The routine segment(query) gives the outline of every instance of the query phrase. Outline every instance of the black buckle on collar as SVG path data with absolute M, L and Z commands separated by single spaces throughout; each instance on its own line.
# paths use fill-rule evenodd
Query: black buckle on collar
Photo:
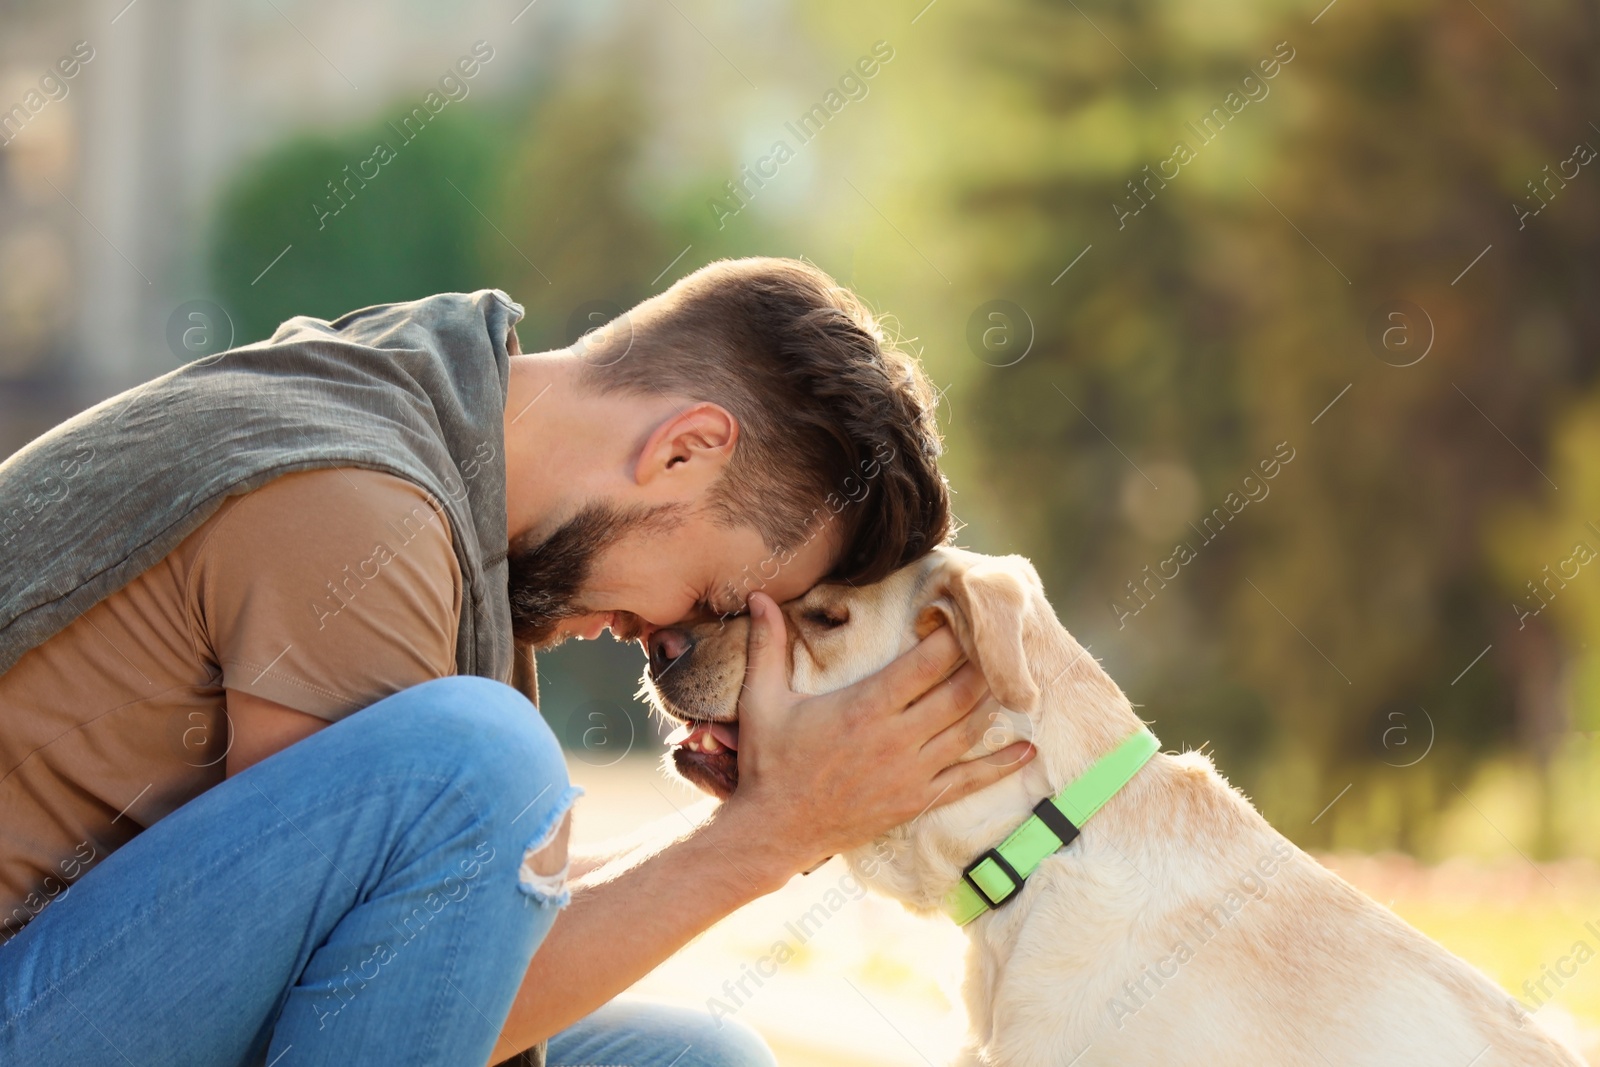
M 990 848 L 962 870 L 962 878 L 992 910 L 1005 902 L 1013 898 L 1023 887 L 1025 880 L 996 848 Z M 993 899 L 971 876 L 972 871 L 987 860 L 992 860 L 995 864 L 1013 883 L 1013 889 L 998 900 Z

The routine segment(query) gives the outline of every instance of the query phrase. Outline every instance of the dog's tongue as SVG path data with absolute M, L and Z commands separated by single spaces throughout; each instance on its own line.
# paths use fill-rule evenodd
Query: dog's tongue
M 735 722 L 704 722 L 683 723 L 666 738 L 666 743 L 670 746 L 697 746 L 704 735 L 709 734 L 713 737 L 725 748 L 736 751 L 738 747 L 739 724 Z

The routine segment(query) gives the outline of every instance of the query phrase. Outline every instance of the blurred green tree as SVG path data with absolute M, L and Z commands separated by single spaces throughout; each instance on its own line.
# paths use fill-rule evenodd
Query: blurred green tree
M 303 313 L 327 319 L 367 305 L 412 299 L 435 292 L 468 291 L 497 284 L 478 257 L 481 234 L 493 231 L 475 206 L 487 203 L 503 153 L 498 116 L 487 108 L 450 105 L 407 141 L 388 123 L 378 123 L 339 135 L 298 139 L 272 150 L 230 184 L 218 208 L 210 260 L 212 280 L 235 323 L 238 344 L 267 337 L 283 319 Z M 385 163 L 379 144 L 393 152 Z
M 988 232 L 969 291 L 1012 293 L 1038 330 L 1032 356 L 1014 366 L 984 369 L 965 398 L 985 480 L 1016 523 L 1011 535 L 1070 603 L 1106 606 L 1077 619 L 1172 743 L 1226 745 L 1225 765 L 1284 828 L 1306 842 L 1422 847 L 1435 814 L 1477 759 L 1514 746 L 1544 762 L 1567 729 L 1562 666 L 1593 631 L 1591 618 L 1519 630 L 1509 603 L 1529 574 L 1496 559 L 1482 533 L 1497 514 L 1554 493 L 1543 432 L 1575 393 L 1593 393 L 1600 311 L 1593 297 L 1600 227 L 1600 166 L 1556 186 L 1544 214 L 1521 230 L 1513 203 L 1539 204 L 1526 185 L 1584 141 L 1600 146 L 1584 105 L 1595 98 L 1594 13 L 1551 7 L 1490 13 L 1539 67 L 1472 7 L 1410 0 L 1381 8 L 1260 6 L 1212 12 L 1153 2 L 1113 8 L 1014 2 L 976 22 L 951 21 L 944 57 L 968 78 L 1006 82 L 1018 106 L 995 153 L 950 169 L 950 224 Z M 1283 441 L 1295 454 L 1268 489 L 1210 540 L 1201 525 Z M 1421 306 L 1404 352 L 1368 344 L 1372 317 L 1400 298 Z M 1184 541 L 1196 554 L 1170 581 L 1148 577 Z M 1093 244 L 1067 285 L 1050 283 L 1071 255 Z M 1318 812 L 1350 782 L 1361 783 L 1325 821 Z M 1257 64 L 1293 54 L 1268 81 Z M 1222 107 L 1215 137 L 1195 125 Z M 1404 767 L 1435 736 L 1429 763 Z M 1584 472 L 1562 477 L 1563 504 Z

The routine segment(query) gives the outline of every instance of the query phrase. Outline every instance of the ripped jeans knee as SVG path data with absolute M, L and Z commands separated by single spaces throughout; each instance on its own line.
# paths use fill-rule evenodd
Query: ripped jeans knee
M 570 890 L 567 885 L 569 866 L 568 848 L 570 835 L 572 802 L 583 792 L 579 787 L 568 786 L 539 829 L 525 846 L 518 874 L 518 886 L 523 893 L 531 897 L 542 907 L 563 907 L 570 902 Z

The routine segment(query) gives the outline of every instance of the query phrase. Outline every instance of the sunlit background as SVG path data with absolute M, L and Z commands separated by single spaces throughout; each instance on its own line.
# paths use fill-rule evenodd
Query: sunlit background
M 0 446 L 6 454 L 65 416 L 186 360 L 267 336 L 282 318 L 495 285 L 525 305 L 524 349 L 552 348 L 716 257 L 802 255 L 860 292 L 921 355 L 938 386 L 962 544 L 1034 559 L 1062 620 L 1103 662 L 1170 748 L 1203 745 L 1278 827 L 1561 1025 L 1600 1028 L 1600 963 L 1562 977 L 1549 1001 L 1523 992 L 1583 944 L 1599 951 L 1600 645 L 1600 239 L 1599 15 L 1593 5 L 1475 0 L 1046 3 L 1027 0 L 783 4 L 669 0 L 482 0 L 454 5 L 323 0 L 7 2 L 0 18 Z M 740 1012 L 796 1063 L 938 1063 L 960 1038 L 959 934 L 870 897 L 847 904 Z M 695 798 L 656 770 L 660 734 L 634 699 L 639 654 L 601 640 L 542 657 L 543 709 L 571 748 L 590 840 L 644 818 L 693 819 Z M 705 1006 L 842 876 L 831 866 L 736 916 L 643 983 L 645 992 Z

